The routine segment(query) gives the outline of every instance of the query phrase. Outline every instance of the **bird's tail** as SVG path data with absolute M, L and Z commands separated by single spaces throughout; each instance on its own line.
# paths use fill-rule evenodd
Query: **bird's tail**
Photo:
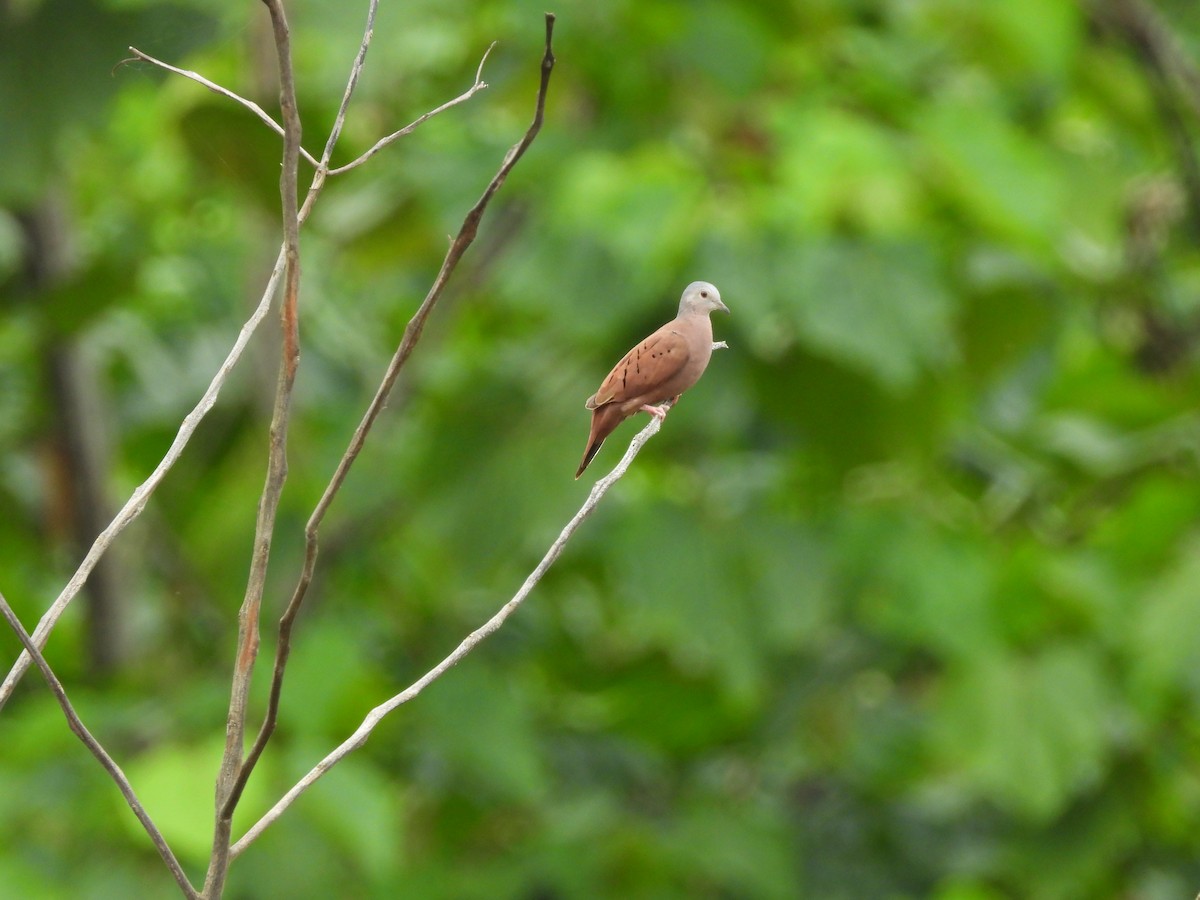
M 590 442 L 575 475 L 576 480 L 581 476 L 603 444 L 604 437 Z
M 590 432 L 587 447 L 575 476 L 578 479 L 598 452 L 604 441 L 620 423 L 624 417 L 619 409 L 614 403 L 596 409 L 593 413 Z

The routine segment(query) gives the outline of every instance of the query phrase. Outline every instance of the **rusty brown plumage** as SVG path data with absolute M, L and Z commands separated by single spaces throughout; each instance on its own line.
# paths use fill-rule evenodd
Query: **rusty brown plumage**
M 585 407 L 592 411 L 591 427 L 586 450 L 575 477 L 580 477 L 600 448 L 603 442 L 621 422 L 638 411 L 645 411 L 662 418 L 666 411 L 655 405 L 676 398 L 697 382 L 706 368 L 712 353 L 712 329 L 709 314 L 715 310 L 729 311 L 722 301 L 716 287 L 706 282 L 693 282 L 683 292 L 677 317 L 664 325 L 628 352 L 603 381 L 598 391 L 586 401 Z

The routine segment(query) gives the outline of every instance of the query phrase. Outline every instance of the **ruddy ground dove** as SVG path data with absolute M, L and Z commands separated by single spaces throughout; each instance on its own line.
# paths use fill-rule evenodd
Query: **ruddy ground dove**
M 666 416 L 666 409 L 656 405 L 677 398 L 697 382 L 707 366 L 713 349 L 713 334 L 709 314 L 716 309 L 729 313 L 716 286 L 706 282 L 693 282 L 683 291 L 677 317 L 660 328 L 626 354 L 607 376 L 598 391 L 584 403 L 592 413 L 591 427 L 586 450 L 575 477 L 579 478 L 608 436 L 625 419 L 639 411 L 644 411 L 661 419 Z

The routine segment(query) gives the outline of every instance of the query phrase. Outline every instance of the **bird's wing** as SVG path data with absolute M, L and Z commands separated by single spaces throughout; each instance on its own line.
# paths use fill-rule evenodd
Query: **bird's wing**
M 685 327 L 677 320 L 663 326 L 628 352 L 606 377 L 597 392 L 585 404 L 588 409 L 595 409 L 611 402 L 621 402 L 653 395 L 658 387 L 668 382 L 685 366 L 689 357 L 688 343 L 684 335 Z M 667 398 L 651 397 L 656 400 Z

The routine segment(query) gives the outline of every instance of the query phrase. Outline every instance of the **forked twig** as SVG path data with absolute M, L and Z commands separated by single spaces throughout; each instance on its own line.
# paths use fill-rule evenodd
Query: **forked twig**
M 130 47 L 136 57 L 188 78 L 246 107 L 285 140 L 281 183 L 285 239 L 263 297 L 197 407 L 184 420 L 168 453 L 95 542 L 71 580 L 30 637 L 0 595 L 4 616 L 26 647 L 0 688 L 0 708 L 31 663 L 39 666 L 59 701 L 72 728 L 109 771 L 188 897 L 216 898 L 221 894 L 233 851 L 229 841 L 232 815 L 250 774 L 274 728 L 293 621 L 310 582 L 317 552 L 317 528 L 360 450 L 399 373 L 421 337 L 425 323 L 466 249 L 472 244 L 487 206 L 541 128 L 549 80 L 554 62 L 552 50 L 553 14 L 546 14 L 546 41 L 534 119 L 520 142 L 512 147 L 476 205 L 468 212 L 431 289 L 409 323 L 382 382 L 307 527 L 304 572 L 280 624 L 280 644 L 268 713 L 255 745 L 243 761 L 241 751 L 249 684 L 258 647 L 258 621 L 275 517 L 287 470 L 286 439 L 291 399 L 299 357 L 297 305 L 299 282 L 298 232 L 327 176 L 351 170 L 434 116 L 461 103 L 483 89 L 482 70 L 492 46 L 485 53 L 468 90 L 384 138 L 353 162 L 334 170 L 327 169 L 369 46 L 378 0 L 370 0 L 367 28 L 321 160 L 317 160 L 300 146 L 300 125 L 295 99 L 288 31 L 281 0 L 263 0 L 270 12 L 279 56 L 283 126 L 279 125 L 256 104 L 191 71 L 170 65 Z M 176 462 L 200 422 L 215 403 L 220 390 L 268 308 L 282 277 L 284 285 L 281 313 L 284 340 L 275 407 L 271 425 L 267 481 L 260 502 L 251 570 L 239 622 L 239 636 L 227 729 L 226 749 L 218 779 L 213 851 L 203 893 L 196 893 L 119 768 L 82 725 L 39 649 L 100 558 L 120 532 L 141 513 L 150 495 Z M 473 635 L 463 654 L 498 627 L 525 597 L 560 552 L 566 540 L 624 468 L 619 467 L 570 525 L 503 615 Z M 303 207 L 298 209 L 296 190 L 297 165 L 301 156 L 317 168 Z M 658 429 L 657 419 L 635 441 L 637 447 Z M 411 697 L 445 670 L 435 671 L 411 693 Z M 252 838 L 248 835 L 239 842 L 238 854 Z M 632 445 L 625 467 L 636 451 Z
M 489 54 L 496 45 L 494 41 L 485 52 L 478 66 L 474 83 L 466 92 L 434 109 L 425 113 L 408 125 L 380 139 L 369 149 L 356 159 L 349 163 L 329 171 L 329 175 L 339 175 L 362 164 L 388 145 L 412 132 L 427 120 L 471 98 L 475 93 L 488 87 L 487 83 L 482 81 L 482 70 Z

